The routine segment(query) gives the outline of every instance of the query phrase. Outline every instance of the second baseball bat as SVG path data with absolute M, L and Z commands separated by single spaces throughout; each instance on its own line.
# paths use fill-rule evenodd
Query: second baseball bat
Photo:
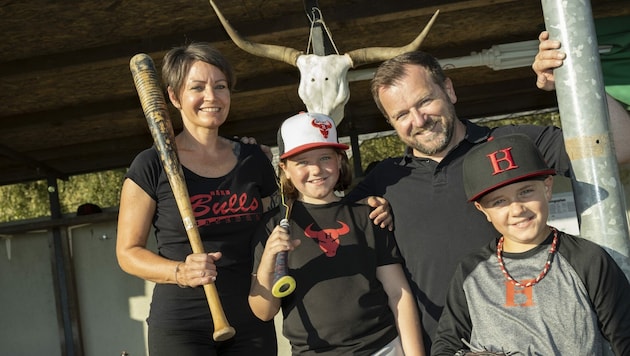
M 153 61 L 149 55 L 141 53 L 134 56 L 130 61 L 130 67 L 134 81 L 149 128 L 160 156 L 161 161 L 175 197 L 193 253 L 205 253 L 192 209 L 183 173 L 176 150 L 174 134 L 165 99 L 160 87 Z M 218 341 L 227 340 L 235 335 L 235 329 L 229 325 L 222 307 L 215 284 L 205 284 L 203 288 L 208 302 L 214 325 L 213 340 Z
M 276 255 L 276 262 L 274 272 L 274 280 L 272 288 L 272 294 L 274 297 L 281 298 L 286 296 L 292 293 L 297 285 L 295 279 L 288 274 L 288 251 L 282 251 Z M 283 228 L 289 233 L 289 221 L 286 219 L 282 219 L 279 224 Z

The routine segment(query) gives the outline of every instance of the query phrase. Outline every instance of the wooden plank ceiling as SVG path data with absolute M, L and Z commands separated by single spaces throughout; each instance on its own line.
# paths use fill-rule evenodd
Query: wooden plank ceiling
M 227 36 L 207 0 L 150 1 L 146 0 L 70 0 L 62 1 L 40 0 L 16 1 L 0 1 L 0 155 L 0 185 L 53 177 L 64 178 L 72 175 L 128 166 L 134 156 L 152 143 L 129 70 L 129 60 L 136 53 L 149 53 L 159 68 L 163 54 L 174 46 L 193 41 L 210 41 L 230 59 L 239 77 L 228 121 L 222 128 L 222 135 L 251 136 L 268 145 L 275 145 L 275 134 L 281 120 L 305 108 L 297 95 L 298 69 L 286 64 L 253 56 L 237 48 Z M 441 12 L 422 48 L 441 59 L 467 56 L 495 45 L 536 39 L 543 26 L 541 2 L 529 0 L 408 0 L 384 1 L 362 0 L 320 0 L 317 5 L 340 53 L 364 47 L 405 45 L 419 33 L 436 9 Z M 481 117 L 549 108 L 556 105 L 555 96 L 535 89 L 533 72 L 527 67 L 496 71 L 486 66 L 448 70 L 458 93 L 457 109 L 461 117 Z M 303 0 L 215 0 L 223 13 L 242 35 L 255 42 L 282 45 L 306 51 L 310 25 Z M 351 82 L 351 95 L 340 130 L 342 135 L 370 133 L 390 129 L 374 105 L 369 92 L 369 81 Z M 630 15 L 628 0 L 592 0 L 594 18 Z M 181 126 L 178 114 L 171 112 L 176 130 Z

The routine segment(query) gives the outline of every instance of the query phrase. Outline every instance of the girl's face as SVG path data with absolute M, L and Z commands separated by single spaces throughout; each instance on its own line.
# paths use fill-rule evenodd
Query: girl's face
M 168 89 L 170 99 L 173 104 L 180 112 L 185 125 L 190 124 L 199 127 L 212 129 L 216 129 L 225 122 L 230 109 L 231 97 L 230 90 L 228 86 L 227 78 L 219 68 L 202 61 L 195 61 L 191 67 L 186 77 L 178 99 L 170 86 Z
M 479 201 L 474 203 L 476 208 L 485 214 L 486 218 L 504 237 L 504 246 L 506 252 L 524 252 L 536 246 L 545 240 L 550 231 L 547 227 L 547 220 L 549 213 L 548 202 L 551 198 L 551 191 L 554 179 L 550 176 L 543 181 L 539 180 L 531 180 L 514 183 L 495 190 L 482 197 Z
M 286 159 L 286 162 L 280 162 L 279 165 L 286 177 L 294 186 L 299 193 L 299 200 L 307 203 L 316 204 L 326 204 L 340 199 L 334 194 L 334 188 L 338 181 L 340 175 L 341 163 L 340 155 L 333 148 L 317 148 L 300 153 Z

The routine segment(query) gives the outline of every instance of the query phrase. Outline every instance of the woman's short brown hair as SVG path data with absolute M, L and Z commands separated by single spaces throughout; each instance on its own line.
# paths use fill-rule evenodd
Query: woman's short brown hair
M 162 68 L 162 78 L 166 87 L 171 87 L 178 100 L 184 83 L 184 81 L 192 65 L 196 61 L 202 61 L 218 68 L 226 77 L 228 83 L 228 87 L 231 92 L 236 82 L 236 78 L 231 65 L 222 53 L 208 43 L 204 42 L 196 42 L 187 45 L 176 47 L 167 52 L 163 59 Z

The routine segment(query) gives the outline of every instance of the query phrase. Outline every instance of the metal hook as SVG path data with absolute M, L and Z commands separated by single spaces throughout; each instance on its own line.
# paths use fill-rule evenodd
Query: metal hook
M 339 55 L 339 52 L 334 41 L 330 32 L 323 18 L 323 15 L 321 11 L 316 5 L 311 8 L 312 18 L 308 13 L 306 14 L 311 23 L 307 48 L 305 53 L 309 54 L 311 46 L 313 39 L 313 31 L 316 24 L 321 26 L 324 30 L 336 54 Z
M 5 234 L 1 235 L 0 236 L 3 239 L 1 240 L 5 240 L 6 251 L 7 255 L 7 259 L 10 261 L 12 256 L 11 245 L 12 235 L 3 235 Z

